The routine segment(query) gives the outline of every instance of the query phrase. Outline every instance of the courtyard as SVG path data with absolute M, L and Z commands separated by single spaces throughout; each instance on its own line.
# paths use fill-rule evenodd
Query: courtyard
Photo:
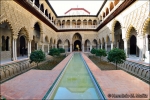
M 0 72 L 1 92 L 0 97 L 5 100 L 14 99 L 59 99 L 112 99 L 117 100 L 127 99 L 131 100 L 132 99 L 137 100 L 150 99 L 150 43 L 150 11 L 149 13 L 150 4 L 149 0 L 115 0 L 85 1 L 62 1 L 40 0 L 0 0 L 0 45 Z M 116 60 L 114 59 L 121 57 L 122 61 Z M 109 56 L 114 53 L 118 54 L 114 56 Z M 119 50 L 116 52 L 111 52 L 114 50 Z M 116 61 L 122 62 L 118 64 Z
M 61 62 L 55 67 L 51 70 L 40 70 L 32 69 L 20 75 L 1 84 L 1 95 L 7 98 L 8 99 L 43 99 L 47 92 L 53 84 L 54 82 L 57 78 L 62 70 L 65 66 L 71 57 L 73 55 L 71 54 L 68 56 Z M 107 70 L 102 70 L 95 65 L 87 56 L 82 53 L 82 55 L 84 59 L 89 67 L 95 78 L 102 90 L 107 99 L 112 99 L 114 98 L 119 100 L 122 99 L 148 99 L 150 95 L 149 92 L 149 84 L 148 84 L 141 80 L 121 70 Z M 120 97 L 118 98 L 114 96 L 116 95 L 124 95 L 132 95 L 132 97 L 128 96 L 126 98 L 122 98 Z M 112 97 L 110 96 L 111 94 L 112 96 Z

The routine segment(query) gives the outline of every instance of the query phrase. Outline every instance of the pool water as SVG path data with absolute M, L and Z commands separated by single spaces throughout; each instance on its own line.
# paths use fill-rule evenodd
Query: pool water
M 90 76 L 82 59 L 80 55 L 80 53 L 74 53 L 74 55 L 70 62 L 69 63 L 66 67 L 67 67 L 64 73 L 63 74 L 63 75 L 56 87 L 52 94 L 52 96 L 48 99 L 100 99 L 100 96 L 99 96 L 94 84 L 92 81 L 91 77 Z

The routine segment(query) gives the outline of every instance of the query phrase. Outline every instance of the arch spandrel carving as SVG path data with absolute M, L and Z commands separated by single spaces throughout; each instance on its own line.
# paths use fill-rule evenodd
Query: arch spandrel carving
M 142 29 L 143 35 L 145 35 L 146 31 L 146 27 L 147 29 L 149 22 L 150 24 L 150 18 L 147 18 L 144 23 Z

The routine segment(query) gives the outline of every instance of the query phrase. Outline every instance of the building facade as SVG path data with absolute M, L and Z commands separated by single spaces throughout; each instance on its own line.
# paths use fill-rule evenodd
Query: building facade
M 145 1 L 137 0 L 117 0 L 105 1 L 97 14 L 98 15 L 77 15 L 73 16 L 69 15 L 63 16 L 58 16 L 47 0 L 0 0 L 1 5 L 0 20 L 0 43 L 1 61 L 17 61 L 19 56 L 25 55 L 27 59 L 31 52 L 35 50 L 39 49 L 43 50 L 46 54 L 48 53 L 50 48 L 64 48 L 68 52 L 76 51 L 78 46 L 80 51 L 85 52 L 89 52 L 93 48 L 102 48 L 108 51 L 116 47 L 117 48 L 124 49 L 128 58 L 133 55 L 139 58 L 139 60 L 144 60 L 145 62 L 149 62 L 150 58 L 150 4 L 149 0 L 143 0 Z

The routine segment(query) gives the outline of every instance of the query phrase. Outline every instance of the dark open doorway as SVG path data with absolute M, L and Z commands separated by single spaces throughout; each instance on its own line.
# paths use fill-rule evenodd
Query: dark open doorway
M 23 36 L 21 36 L 20 39 L 20 55 L 25 55 L 27 53 L 25 41 L 25 37 Z
M 77 39 L 74 43 L 74 51 L 79 51 L 83 50 L 81 48 L 81 42 L 78 40 Z M 80 50 L 78 50 L 78 49 L 79 49 Z
M 133 34 L 130 39 L 130 54 L 136 54 L 136 38 Z

